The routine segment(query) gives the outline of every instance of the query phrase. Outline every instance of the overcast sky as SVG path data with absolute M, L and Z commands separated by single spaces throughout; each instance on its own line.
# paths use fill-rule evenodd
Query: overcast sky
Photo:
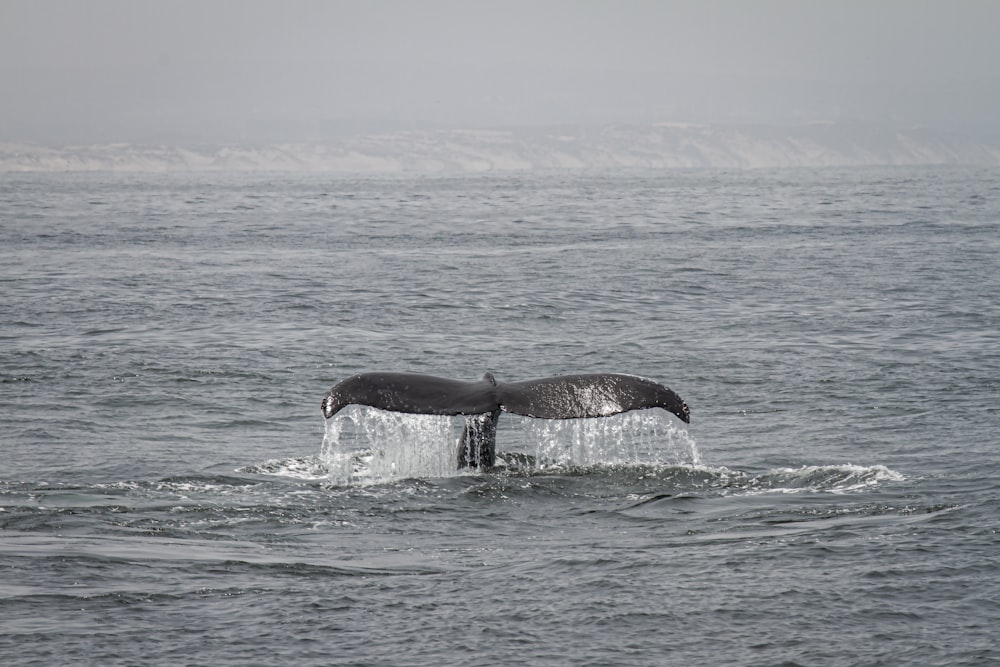
M 617 0 L 360 0 L 356 1 L 0 0 L 0 141 L 31 139 L 40 142 L 311 139 L 362 128 L 666 121 L 779 123 L 845 119 L 889 121 L 1000 135 L 1000 1 L 994 0 Z

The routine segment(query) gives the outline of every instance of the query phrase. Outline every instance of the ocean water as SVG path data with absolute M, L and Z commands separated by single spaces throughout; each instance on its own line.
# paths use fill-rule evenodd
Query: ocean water
M 979 665 L 1000 663 L 1000 175 L 997 169 L 900 168 L 847 170 L 567 172 L 467 176 L 350 178 L 316 174 L 2 174 L 0 181 L 0 651 L 4 665 L 243 665 Z M 656 379 L 677 391 L 692 408 L 690 426 L 657 409 L 604 419 L 549 422 L 503 415 L 497 437 L 505 467 L 490 474 L 453 470 L 460 418 L 403 416 L 353 407 L 324 422 L 319 401 L 334 382 L 364 370 L 405 370 L 473 380 L 487 370 L 508 381 L 565 373 L 622 371 Z

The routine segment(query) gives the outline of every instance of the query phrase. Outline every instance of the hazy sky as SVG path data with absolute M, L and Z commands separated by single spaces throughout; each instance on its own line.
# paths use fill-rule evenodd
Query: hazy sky
M 0 0 L 0 140 L 77 141 L 309 139 L 365 127 L 450 126 L 641 121 L 784 122 L 852 118 L 918 124 L 1000 135 L 1000 0 L 659 0 L 455 0 L 264 1 Z

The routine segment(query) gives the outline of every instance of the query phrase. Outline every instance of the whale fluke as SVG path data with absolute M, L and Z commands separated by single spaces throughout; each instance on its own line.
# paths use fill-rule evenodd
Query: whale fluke
M 464 415 L 468 418 L 459 447 L 458 467 L 493 467 L 495 460 L 496 423 L 501 411 L 534 418 L 559 419 L 605 417 L 632 410 L 662 408 L 674 414 L 687 424 L 691 421 L 688 406 L 674 391 L 652 380 L 625 374 L 581 374 L 549 377 L 519 382 L 499 382 L 488 372 L 479 381 L 461 381 L 421 374 L 373 372 L 354 375 L 336 384 L 322 401 L 322 413 L 328 419 L 348 405 L 355 404 L 403 413 L 441 415 Z
M 495 412 L 499 407 L 495 394 L 496 386 L 491 380 L 492 375 L 488 374 L 481 380 L 470 382 L 412 373 L 395 373 L 372 372 L 354 375 L 336 384 L 322 401 L 323 414 L 328 419 L 344 407 L 351 404 L 368 406 L 390 411 L 414 414 L 445 415 L 473 415 Z
M 690 422 L 689 409 L 681 398 L 670 389 L 651 380 L 635 376 L 619 374 L 578 374 L 499 384 L 497 388 L 501 409 L 509 413 L 538 418 L 557 419 L 604 417 L 628 411 L 658 407 L 670 411 L 686 423 Z

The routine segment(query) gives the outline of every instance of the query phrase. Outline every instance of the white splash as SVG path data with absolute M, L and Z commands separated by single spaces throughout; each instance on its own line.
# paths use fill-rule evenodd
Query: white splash
M 471 474 L 470 470 L 457 471 L 457 451 L 465 424 L 465 417 L 403 414 L 358 406 L 349 406 L 326 421 L 320 459 L 329 471 L 329 480 L 336 485 L 359 485 L 383 483 L 408 478 L 432 478 Z M 533 459 L 535 468 L 543 469 L 607 464 L 646 465 L 700 465 L 701 459 L 693 438 L 667 412 L 658 409 L 622 413 L 608 417 L 560 420 L 536 419 L 506 414 L 500 418 L 497 436 L 497 452 L 527 455 Z
M 538 467 L 584 466 L 601 464 L 652 465 L 697 465 L 702 462 L 694 438 L 685 430 L 678 426 L 669 414 L 661 410 L 643 410 L 617 414 L 607 417 L 565 420 L 538 420 L 522 417 L 520 447 L 514 448 L 534 456 Z
M 358 406 L 349 406 L 325 422 L 325 432 L 320 457 L 328 469 L 330 482 L 340 485 L 374 484 L 409 478 L 446 477 L 457 474 L 457 446 L 466 420 L 460 417 L 404 414 Z

